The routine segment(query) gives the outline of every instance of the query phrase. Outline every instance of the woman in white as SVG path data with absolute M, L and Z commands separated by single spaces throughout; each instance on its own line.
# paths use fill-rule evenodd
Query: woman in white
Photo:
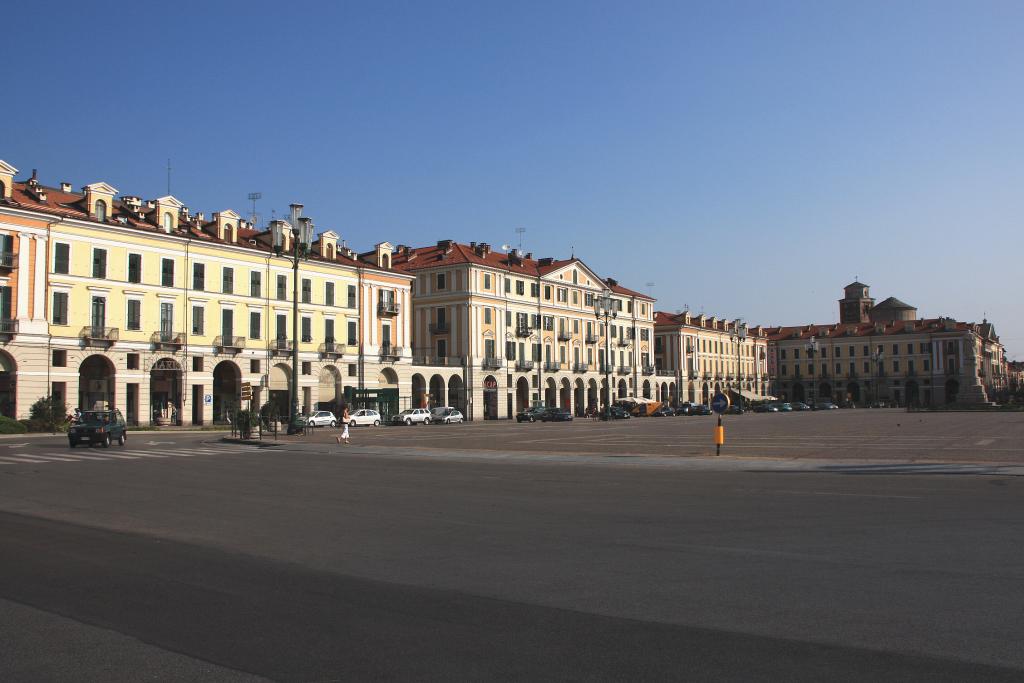
M 338 444 L 341 444 L 343 440 L 345 444 L 349 444 L 350 440 L 349 427 L 351 418 L 347 404 L 343 409 L 341 420 L 343 424 L 343 431 L 341 435 L 335 438 Z

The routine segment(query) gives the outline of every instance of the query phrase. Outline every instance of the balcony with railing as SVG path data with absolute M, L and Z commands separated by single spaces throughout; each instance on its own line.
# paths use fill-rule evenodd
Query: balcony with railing
M 517 325 L 515 331 L 516 337 L 530 337 L 532 332 L 530 327 L 527 325 Z
M 17 255 L 12 252 L 8 252 L 0 252 L 0 269 L 10 270 L 16 268 L 17 268 L 18 262 Z
M 655 368 L 655 374 L 660 377 L 675 377 L 675 373 L 672 370 L 664 368 Z
M 245 345 L 246 341 L 245 337 L 229 335 L 220 335 L 214 338 L 213 346 L 216 350 L 224 352 L 239 352 Z
M 119 340 L 119 328 L 92 326 L 87 326 L 82 329 L 79 336 L 84 341 L 86 345 L 101 344 L 112 344 Z
M 387 315 L 392 316 L 398 314 L 400 309 L 398 302 L 389 300 L 378 301 L 378 315 Z
M 347 346 L 333 341 L 326 341 L 318 346 L 318 351 L 322 357 L 338 357 L 343 355 L 347 351 Z
M 447 334 L 449 331 L 449 323 L 446 321 L 441 321 L 428 324 L 429 332 L 432 334 Z
M 460 356 L 441 356 L 419 355 L 412 356 L 412 364 L 422 366 L 447 367 L 461 367 L 464 363 L 464 358 Z
M 484 357 L 480 366 L 484 369 L 491 369 L 496 370 L 502 368 L 504 364 L 504 359 L 500 357 L 492 357 Z
M 517 371 L 524 372 L 532 371 L 535 367 L 535 363 L 533 360 L 525 359 L 516 360 L 515 367 Z
M 291 352 L 293 348 L 292 340 L 282 337 L 271 340 L 270 344 L 272 352 L 276 354 L 286 354 Z
M 388 361 L 393 362 L 398 360 L 402 355 L 402 347 L 388 344 L 380 346 L 379 352 L 379 356 L 382 361 Z
M 621 365 L 616 368 L 616 372 L 621 375 L 627 375 L 631 373 L 631 369 L 630 366 Z
M 546 372 L 557 372 L 561 370 L 561 363 L 554 361 L 545 361 L 542 369 Z
M 18 320 L 14 319 L 0 319 L 0 339 L 9 340 L 18 334 Z
M 167 330 L 161 330 L 154 332 L 151 336 L 151 341 L 157 349 L 169 349 L 171 350 L 179 348 L 184 345 L 184 333 L 180 332 L 175 332 Z
M 578 362 L 573 364 L 573 371 L 576 373 L 584 373 L 588 372 L 589 368 L 589 363 Z
M 646 376 L 654 375 L 656 371 L 655 366 L 651 365 L 645 365 L 642 369 L 642 374 Z
M 556 338 L 560 341 L 571 341 L 572 337 L 571 333 L 567 330 L 559 330 Z
M 599 363 L 599 372 L 602 374 L 608 374 L 614 372 L 614 366 L 610 364 L 606 363 Z
M 631 340 L 625 337 L 616 337 L 615 344 L 620 347 L 625 347 L 629 346 Z
M 599 335 L 592 333 L 588 333 L 585 337 L 585 343 L 590 344 L 596 344 L 599 340 Z

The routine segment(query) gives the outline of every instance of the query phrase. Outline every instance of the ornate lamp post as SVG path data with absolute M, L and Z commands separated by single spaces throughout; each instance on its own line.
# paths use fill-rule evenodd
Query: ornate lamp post
M 289 421 L 287 433 L 294 434 L 302 430 L 300 415 L 298 393 L 299 356 L 299 262 L 309 255 L 314 229 L 313 222 L 309 217 L 301 216 L 303 206 L 299 204 L 291 204 L 291 221 L 275 220 L 271 222 L 271 229 L 274 253 L 279 256 L 284 255 L 292 259 L 293 281 L 292 368 L 290 379 L 290 392 L 291 396 Z M 286 234 L 290 237 L 290 249 L 285 249 Z
M 816 378 L 815 355 L 818 350 L 819 345 L 813 334 L 805 346 L 808 355 L 811 361 L 811 409 L 816 410 Z
M 742 383 L 740 380 L 741 356 L 741 348 L 743 343 L 747 337 L 748 332 L 747 325 L 737 318 L 735 325 L 736 332 L 731 339 L 736 343 L 737 361 L 736 371 L 737 391 L 737 402 L 739 410 L 742 414 L 743 408 Z
M 614 301 L 611 296 L 607 294 L 596 296 L 594 305 L 595 309 L 595 318 L 604 320 L 605 342 L 606 351 L 604 371 L 606 382 L 605 420 L 610 420 L 610 412 L 611 396 L 612 390 L 610 380 L 610 369 L 611 365 L 610 350 L 610 338 L 611 334 L 610 325 L 610 321 L 617 318 L 617 311 L 614 305 Z

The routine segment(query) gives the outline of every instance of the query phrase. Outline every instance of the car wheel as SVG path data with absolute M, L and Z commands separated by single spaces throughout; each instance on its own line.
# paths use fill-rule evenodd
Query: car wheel
M 430 418 L 426 418 L 425 420 L 424 418 L 423 424 L 428 425 L 432 422 L 431 421 Z
M 118 445 L 122 447 L 124 447 L 126 443 L 126 435 L 127 434 L 123 433 L 119 436 L 118 441 Z
M 534 417 L 530 417 L 529 420 L 529 422 L 533 423 L 535 422 L 535 418 Z
M 106 434 L 103 439 L 102 444 L 104 448 L 109 448 L 111 445 L 111 438 L 109 434 Z
M 374 426 L 380 426 L 380 420 L 375 420 L 373 423 Z
M 411 426 L 412 422 L 413 421 L 409 418 L 406 418 L 405 423 L 407 426 Z
M 337 422 L 336 420 L 332 420 L 330 424 L 331 427 L 333 428 L 337 427 Z

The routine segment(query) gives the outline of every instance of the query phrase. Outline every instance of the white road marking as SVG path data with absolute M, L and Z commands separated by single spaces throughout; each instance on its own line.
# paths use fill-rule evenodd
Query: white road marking
M 987 446 L 993 443 L 994 443 L 994 439 L 989 438 L 987 439 L 982 439 L 976 442 L 974 445 L 979 446 Z
M 24 463 L 46 463 L 52 461 L 42 460 L 42 459 L 14 455 L 10 456 L 0 456 L 0 461 L 7 463 L 5 464 Z

